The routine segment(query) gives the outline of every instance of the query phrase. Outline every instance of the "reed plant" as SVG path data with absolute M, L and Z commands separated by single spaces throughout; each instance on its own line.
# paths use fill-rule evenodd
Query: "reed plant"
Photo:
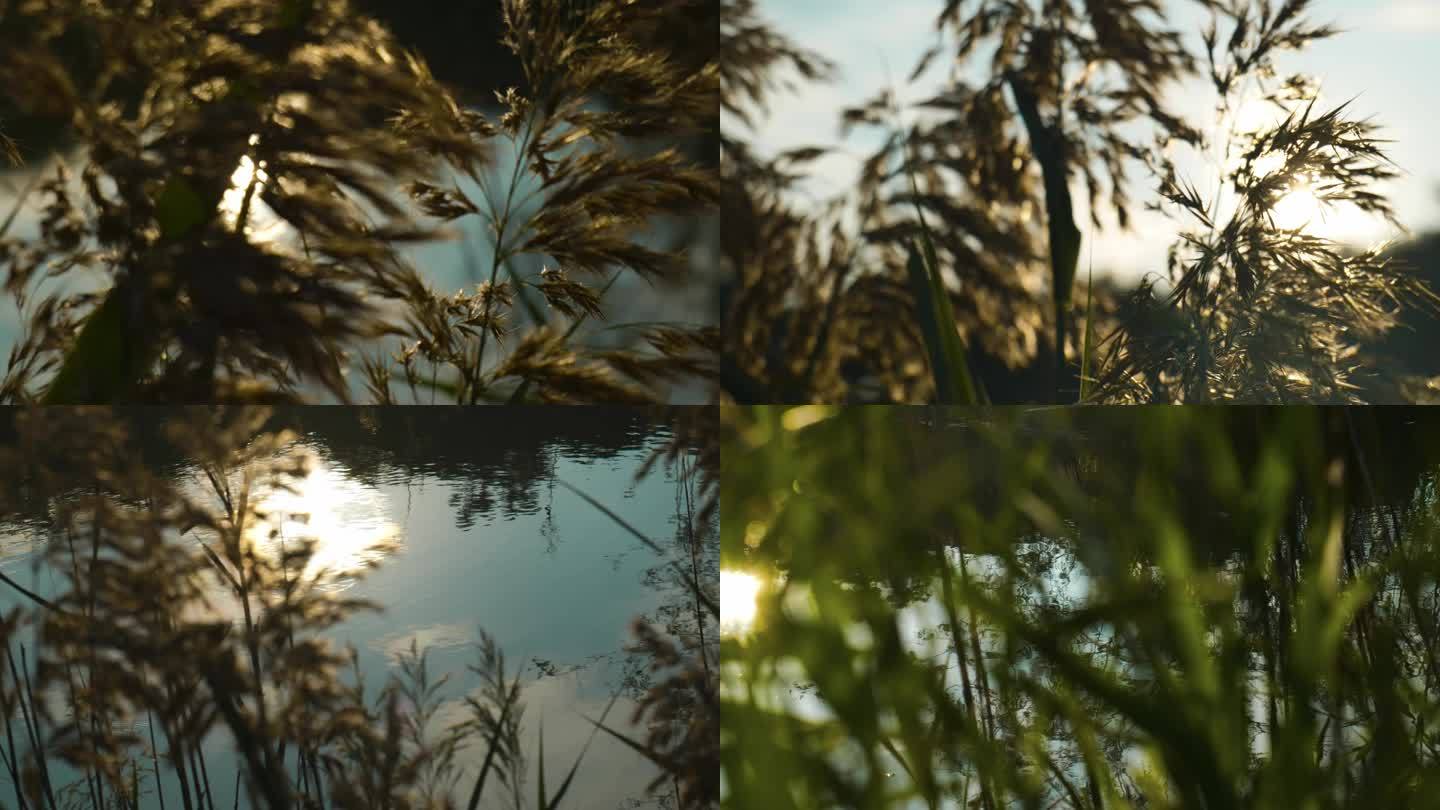
M 519 58 L 527 85 L 500 93 L 497 119 L 462 106 L 416 54 L 403 50 L 386 29 L 342 0 L 79 3 L 0 5 L 0 74 L 13 95 L 4 108 L 68 131 L 76 149 L 42 159 L 15 210 L 36 194 L 43 209 L 38 239 L 0 239 L 6 290 L 22 313 L 23 333 L 10 355 L 0 394 L 8 402 L 84 403 L 267 400 L 394 401 L 401 386 L 413 402 L 648 402 L 666 399 L 672 385 L 705 386 L 714 373 L 718 336 L 714 323 L 613 323 L 599 341 L 593 327 L 615 309 L 606 294 L 623 274 L 637 274 L 654 288 L 701 273 L 680 246 L 654 247 L 645 231 L 662 218 L 701 222 L 712 215 L 718 187 L 712 171 L 680 148 L 716 129 L 716 65 L 677 57 L 663 38 L 676 18 L 705 19 L 704 0 L 578 3 L 567 0 L 505 0 L 502 44 Z M 469 291 L 439 290 L 404 252 L 411 246 L 447 237 L 446 225 L 465 216 L 483 220 L 493 256 Z M 254 225 L 263 207 L 294 239 L 265 239 Z M 500 141 L 511 147 L 507 166 L 493 161 Z M 454 182 L 463 176 L 481 191 L 462 191 Z
M 1280 73 L 1277 57 L 1338 33 L 1311 20 L 1309 0 L 1196 0 L 1167 5 L 1155 2 L 948 2 L 936 4 L 936 44 L 917 57 L 909 82 L 949 70 L 934 95 L 907 104 L 896 87 L 837 113 L 843 132 L 863 128 L 878 133 L 881 146 L 863 157 L 854 186 L 818 204 L 800 201 L 811 165 L 837 150 L 803 146 L 763 157 L 749 138 L 763 136 L 763 113 L 784 74 L 815 82 L 831 79 L 832 64 L 768 27 L 754 1 L 728 0 L 722 25 L 724 109 L 739 113 L 721 141 L 729 270 L 723 387 L 739 403 L 864 401 L 974 403 L 986 387 L 997 401 L 1095 402 L 1352 401 L 1385 389 L 1385 369 L 1364 367 L 1356 352 L 1396 326 L 1399 311 L 1433 314 L 1440 298 L 1382 245 L 1361 252 L 1276 216 L 1277 205 L 1298 188 L 1323 209 L 1343 205 L 1399 224 L 1379 185 L 1398 175 L 1375 123 L 1356 116 L 1354 104 L 1320 99 L 1317 79 Z M 1136 204 L 1163 211 L 1181 224 L 1169 261 L 1129 292 L 1093 283 L 1082 298 L 1073 294 L 1083 247 L 1105 237 L 1106 227 L 1129 228 Z M 1220 126 L 1202 128 L 1176 111 L 1176 95 L 1202 83 L 1212 84 Z M 1180 6 L 1210 19 L 1197 44 L 1170 21 Z M 1235 122 L 1261 108 L 1279 110 L 1277 122 L 1248 130 Z M 928 242 L 936 254 L 924 285 L 913 253 Z M 980 380 L 968 396 L 954 381 L 965 366 Z M 1088 222 L 1080 222 L 1079 193 L 1087 199 Z M 1181 166 L 1202 166 L 1203 177 L 1187 177 Z

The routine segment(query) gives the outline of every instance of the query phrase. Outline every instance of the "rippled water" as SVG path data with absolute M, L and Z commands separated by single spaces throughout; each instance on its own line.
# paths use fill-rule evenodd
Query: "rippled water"
M 431 671 L 453 673 L 442 716 L 462 712 L 461 697 L 479 683 L 464 667 L 473 662 L 480 627 L 494 635 L 511 663 L 528 663 L 526 748 L 534 775 L 538 725 L 543 719 L 547 771 L 564 772 L 592 732 L 586 717 L 597 718 L 627 673 L 644 662 L 624 651 L 630 621 L 682 599 L 665 576 L 653 576 L 662 560 L 558 482 L 574 485 L 610 507 L 648 536 L 668 545 L 676 532 L 676 481 L 659 466 L 638 483 L 633 477 L 652 448 L 669 437 L 668 428 L 632 411 L 588 409 L 586 415 L 560 418 L 554 409 L 511 409 L 491 415 L 456 409 L 309 409 L 280 414 L 303 437 L 285 452 L 312 457 L 313 470 L 298 491 L 261 493 L 270 523 L 256 528 L 257 539 L 277 528 L 274 545 L 313 536 L 319 543 L 314 564 L 344 572 L 375 561 L 381 565 L 362 579 L 342 579 L 346 595 L 377 601 L 386 607 L 383 615 L 360 614 L 327 635 L 357 646 L 362 672 L 373 690 L 395 671 L 395 657 L 413 642 L 430 652 Z M 596 737 L 571 791 L 584 799 L 570 806 L 616 807 L 639 797 L 656 772 L 650 764 L 621 744 Z M 0 532 L 0 570 L 38 593 L 53 593 L 59 578 L 41 563 L 46 536 L 41 512 Z M 235 766 L 227 738 L 207 746 L 211 783 L 225 805 L 234 796 Z M 627 695 L 613 708 L 609 722 L 625 729 L 634 706 Z M 168 473 L 197 488 L 203 478 L 182 462 L 173 462 Z M 0 609 L 8 609 L 17 598 L 0 584 Z M 166 789 L 172 804 L 178 800 L 178 787 Z

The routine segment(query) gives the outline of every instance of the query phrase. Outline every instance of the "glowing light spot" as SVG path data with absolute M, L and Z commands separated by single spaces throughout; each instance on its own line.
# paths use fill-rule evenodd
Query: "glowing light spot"
M 1314 194 L 1309 183 L 1303 181 L 1295 184 L 1275 205 L 1272 212 L 1276 226 L 1283 229 L 1310 229 L 1312 224 L 1324 221 L 1321 201 Z
M 789 409 L 782 415 L 782 424 L 785 429 L 791 431 L 797 431 L 829 418 L 833 415 L 834 409 L 828 406 L 818 405 L 806 405 Z
M 400 531 L 390 518 L 383 496 L 373 488 L 347 477 L 343 471 L 317 460 L 309 475 L 297 482 L 293 492 L 276 487 L 260 492 L 256 507 L 266 518 L 253 527 L 250 536 L 258 547 L 279 556 L 282 543 L 292 544 L 311 537 L 317 545 L 304 573 L 309 578 L 325 569 L 342 578 L 334 584 L 336 588 L 349 587 L 355 580 L 343 576 L 374 565 L 398 548 Z
M 1283 168 L 1285 164 L 1285 157 L 1283 153 L 1278 151 L 1272 151 L 1264 154 L 1255 159 L 1251 165 L 1251 170 L 1256 177 L 1263 178 Z
M 260 194 L 270 179 L 263 161 L 258 164 L 248 155 L 243 155 L 230 179 L 230 187 L 223 193 L 220 205 L 220 212 L 226 225 L 234 230 L 245 201 L 247 190 L 254 184 L 245 218 L 245 232 L 253 242 L 271 241 L 279 236 L 284 228 L 284 222 L 277 217 L 261 199 Z M 258 136 L 252 136 L 250 142 L 252 146 L 258 143 Z
M 721 612 L 720 623 L 722 634 L 737 635 L 748 631 L 753 625 L 757 610 L 757 602 L 761 584 L 760 580 L 753 575 L 744 572 L 722 570 L 720 574 L 720 584 Z

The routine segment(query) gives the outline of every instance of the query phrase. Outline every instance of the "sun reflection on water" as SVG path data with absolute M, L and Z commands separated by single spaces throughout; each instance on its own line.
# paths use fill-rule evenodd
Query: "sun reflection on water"
M 373 487 L 353 479 L 341 468 L 311 453 L 311 473 L 293 484 L 293 492 L 277 487 L 265 488 L 258 493 L 255 509 L 266 517 L 252 528 L 250 535 L 257 548 L 278 556 L 283 544 L 313 538 L 317 544 L 304 574 L 308 578 L 326 570 L 341 577 L 334 585 L 338 588 L 350 587 L 355 580 L 344 576 L 372 566 L 396 551 L 400 545 L 401 528 L 391 520 L 384 495 Z

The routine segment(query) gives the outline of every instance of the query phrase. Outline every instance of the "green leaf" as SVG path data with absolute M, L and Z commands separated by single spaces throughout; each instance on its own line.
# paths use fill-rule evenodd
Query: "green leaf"
M 921 229 L 924 258 L 923 264 L 912 245 L 907 268 L 921 324 L 931 356 L 932 372 L 935 376 L 938 400 L 942 404 L 974 405 L 984 402 L 969 372 L 966 349 L 960 337 L 950 300 L 941 278 L 932 235 L 918 201 L 920 191 L 912 168 L 908 173 L 912 191 L 916 197 L 915 208 Z
M 284 0 L 277 21 L 277 27 L 283 30 L 299 27 L 309 20 L 314 11 L 314 0 Z
M 123 303 L 127 297 L 121 287 L 115 287 L 107 296 L 104 302 L 87 319 L 80 335 L 44 395 L 43 404 L 87 404 L 111 402 L 122 398 L 134 383 L 142 377 L 150 359 L 140 336 L 132 334 L 126 323 Z
M 199 225 L 204 223 L 210 213 L 201 197 L 183 176 L 175 175 L 166 183 L 156 201 L 156 214 L 163 239 L 173 241 L 181 239 Z
M 565 778 L 548 805 L 544 810 L 556 810 L 567 793 L 580 766 L 599 728 L 592 730 L 585 744 L 576 758 Z M 611 698 L 601 715 L 599 723 L 603 723 L 610 712 L 619 696 L 617 691 Z
M 912 245 L 907 264 L 912 293 L 915 297 L 917 314 L 929 353 L 936 386 L 938 401 L 942 404 L 956 404 L 973 405 L 979 401 L 969 374 L 964 348 L 955 325 L 954 317 L 942 282 L 921 257 L 919 251 Z

